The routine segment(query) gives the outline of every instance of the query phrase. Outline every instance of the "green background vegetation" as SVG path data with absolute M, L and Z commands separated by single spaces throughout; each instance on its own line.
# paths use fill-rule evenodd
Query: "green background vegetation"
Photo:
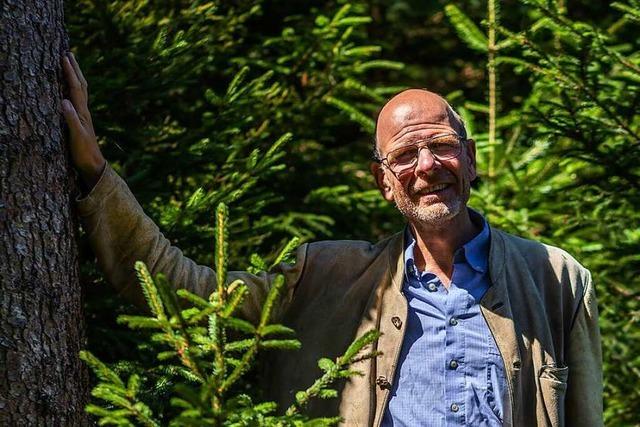
M 640 117 L 637 112 L 640 101 L 640 3 L 636 0 L 613 2 L 572 1 L 422 0 L 293 1 L 275 0 L 198 1 L 80 0 L 67 3 L 66 20 L 72 45 L 90 85 L 91 109 L 103 151 L 114 167 L 126 179 L 145 208 L 171 240 L 197 261 L 213 266 L 214 210 L 221 201 L 230 207 L 231 267 L 245 269 L 251 254 L 262 253 L 269 263 L 292 235 L 305 241 L 324 239 L 378 239 L 401 228 L 402 217 L 378 195 L 368 171 L 375 114 L 389 96 L 406 87 L 424 87 L 443 94 L 464 117 L 472 137 L 477 141 L 481 178 L 470 204 L 485 214 L 491 223 L 508 231 L 565 248 L 593 272 L 600 304 L 605 376 L 605 416 L 608 425 L 640 425 L 640 346 L 638 320 L 640 312 L 640 213 Z M 90 349 L 108 363 L 137 357 L 139 340 L 114 324 L 114 314 L 132 311 L 105 286 L 90 259 L 83 266 L 87 291 Z

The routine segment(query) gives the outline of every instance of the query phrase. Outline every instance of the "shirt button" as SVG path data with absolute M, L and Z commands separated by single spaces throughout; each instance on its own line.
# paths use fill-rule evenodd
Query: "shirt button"
M 428 287 L 426 288 L 430 291 L 433 292 L 437 290 L 437 286 L 433 283 L 429 283 Z
M 397 316 L 393 316 L 391 320 L 392 324 L 398 329 L 401 329 L 402 325 L 402 320 Z
M 376 384 L 382 389 L 389 389 L 391 388 L 391 384 L 390 383 L 385 376 L 379 376 L 376 380 Z
M 454 404 L 451 404 L 450 408 L 452 412 L 458 412 L 460 408 L 459 407 L 456 403 L 452 403 Z
M 457 369 L 457 368 L 459 365 L 459 363 L 455 360 L 451 360 L 449 363 L 449 367 L 452 369 Z
M 449 324 L 452 326 L 456 326 L 458 324 L 458 320 L 454 317 L 453 317 L 449 320 Z

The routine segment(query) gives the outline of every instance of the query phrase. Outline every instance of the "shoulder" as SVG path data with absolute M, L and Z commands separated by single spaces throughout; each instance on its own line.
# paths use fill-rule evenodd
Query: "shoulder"
M 347 262 L 352 263 L 365 262 L 379 257 L 389 246 L 395 239 L 401 238 L 401 232 L 375 243 L 361 240 L 331 240 L 312 242 L 307 245 L 306 253 L 307 259 L 316 262 L 320 262 L 326 265 L 336 263 L 342 264 Z
M 574 257 L 562 248 L 517 236 L 511 234 L 496 228 L 492 228 L 491 232 L 498 235 L 504 241 L 505 249 L 507 253 L 514 251 L 523 257 L 527 262 L 535 264 L 537 266 L 543 263 L 549 264 L 553 267 L 568 268 L 579 270 L 586 270 Z
M 571 285 L 576 294 L 584 294 L 585 288 L 589 284 L 591 279 L 590 272 L 569 253 L 562 248 L 513 235 L 498 229 L 492 228 L 492 232 L 501 240 L 504 246 L 505 263 L 516 263 L 516 257 L 524 262 L 530 274 L 535 277 L 555 278 L 559 282 Z
M 389 252 L 396 246 L 401 245 L 402 233 L 398 233 L 376 243 L 369 242 L 362 240 L 325 240 L 306 244 L 305 269 L 308 273 L 318 273 L 324 275 L 329 275 L 340 270 L 340 277 L 359 274 L 376 264 L 380 268 L 388 266 Z

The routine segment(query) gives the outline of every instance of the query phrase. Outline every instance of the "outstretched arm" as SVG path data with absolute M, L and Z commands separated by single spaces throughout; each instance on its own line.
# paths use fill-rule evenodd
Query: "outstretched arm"
M 101 153 L 97 143 L 88 107 L 88 95 L 87 84 L 75 59 L 70 53 L 63 60 L 63 65 L 71 91 L 69 100 L 63 100 L 64 115 L 70 129 L 72 158 L 89 193 L 78 202 L 79 213 L 100 267 L 109 282 L 131 302 L 147 307 L 133 267 L 136 261 L 143 261 L 153 275 L 163 273 L 174 287 L 184 288 L 205 298 L 216 288 L 215 273 L 211 268 L 199 265 L 185 256 L 179 248 L 172 246 L 152 220 L 146 215 L 126 184 L 107 163 Z M 250 291 L 242 307 L 243 317 L 255 321 L 259 316 L 264 299 L 277 272 L 285 275 L 287 290 L 280 307 L 274 318 L 278 317 L 291 298 L 302 271 L 306 249 L 306 244 L 298 250 L 297 262 L 293 265 L 282 264 L 271 274 L 252 275 L 245 272 L 229 272 L 228 281 L 242 279 L 248 286 Z

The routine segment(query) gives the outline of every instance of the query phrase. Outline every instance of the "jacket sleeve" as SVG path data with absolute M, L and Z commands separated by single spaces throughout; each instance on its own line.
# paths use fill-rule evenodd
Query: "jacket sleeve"
M 142 307 L 147 306 L 135 273 L 134 265 L 137 260 L 145 263 L 152 275 L 163 273 L 175 288 L 184 288 L 205 298 L 216 288 L 215 273 L 211 268 L 197 264 L 187 257 L 164 236 L 154 222 L 146 215 L 126 184 L 107 163 L 99 181 L 87 196 L 77 201 L 79 214 L 100 267 L 107 279 L 125 298 Z M 276 311 L 275 318 L 279 318 L 292 297 L 294 290 L 302 274 L 306 252 L 306 245 L 302 245 L 297 251 L 297 260 L 294 265 L 280 264 L 273 272 L 254 275 L 244 272 L 229 272 L 228 277 L 229 282 L 240 278 L 248 285 L 250 292 L 245 298 L 242 309 L 243 316 L 252 322 L 259 318 L 262 304 L 277 273 L 284 274 L 286 283 L 286 294 L 282 296 L 281 304 Z
M 598 310 L 594 287 L 590 275 L 587 271 L 586 275 L 584 293 L 570 333 L 568 358 L 569 374 L 565 406 L 567 426 L 585 426 L 594 427 L 603 426 L 603 390 L 601 341 L 598 323 Z

